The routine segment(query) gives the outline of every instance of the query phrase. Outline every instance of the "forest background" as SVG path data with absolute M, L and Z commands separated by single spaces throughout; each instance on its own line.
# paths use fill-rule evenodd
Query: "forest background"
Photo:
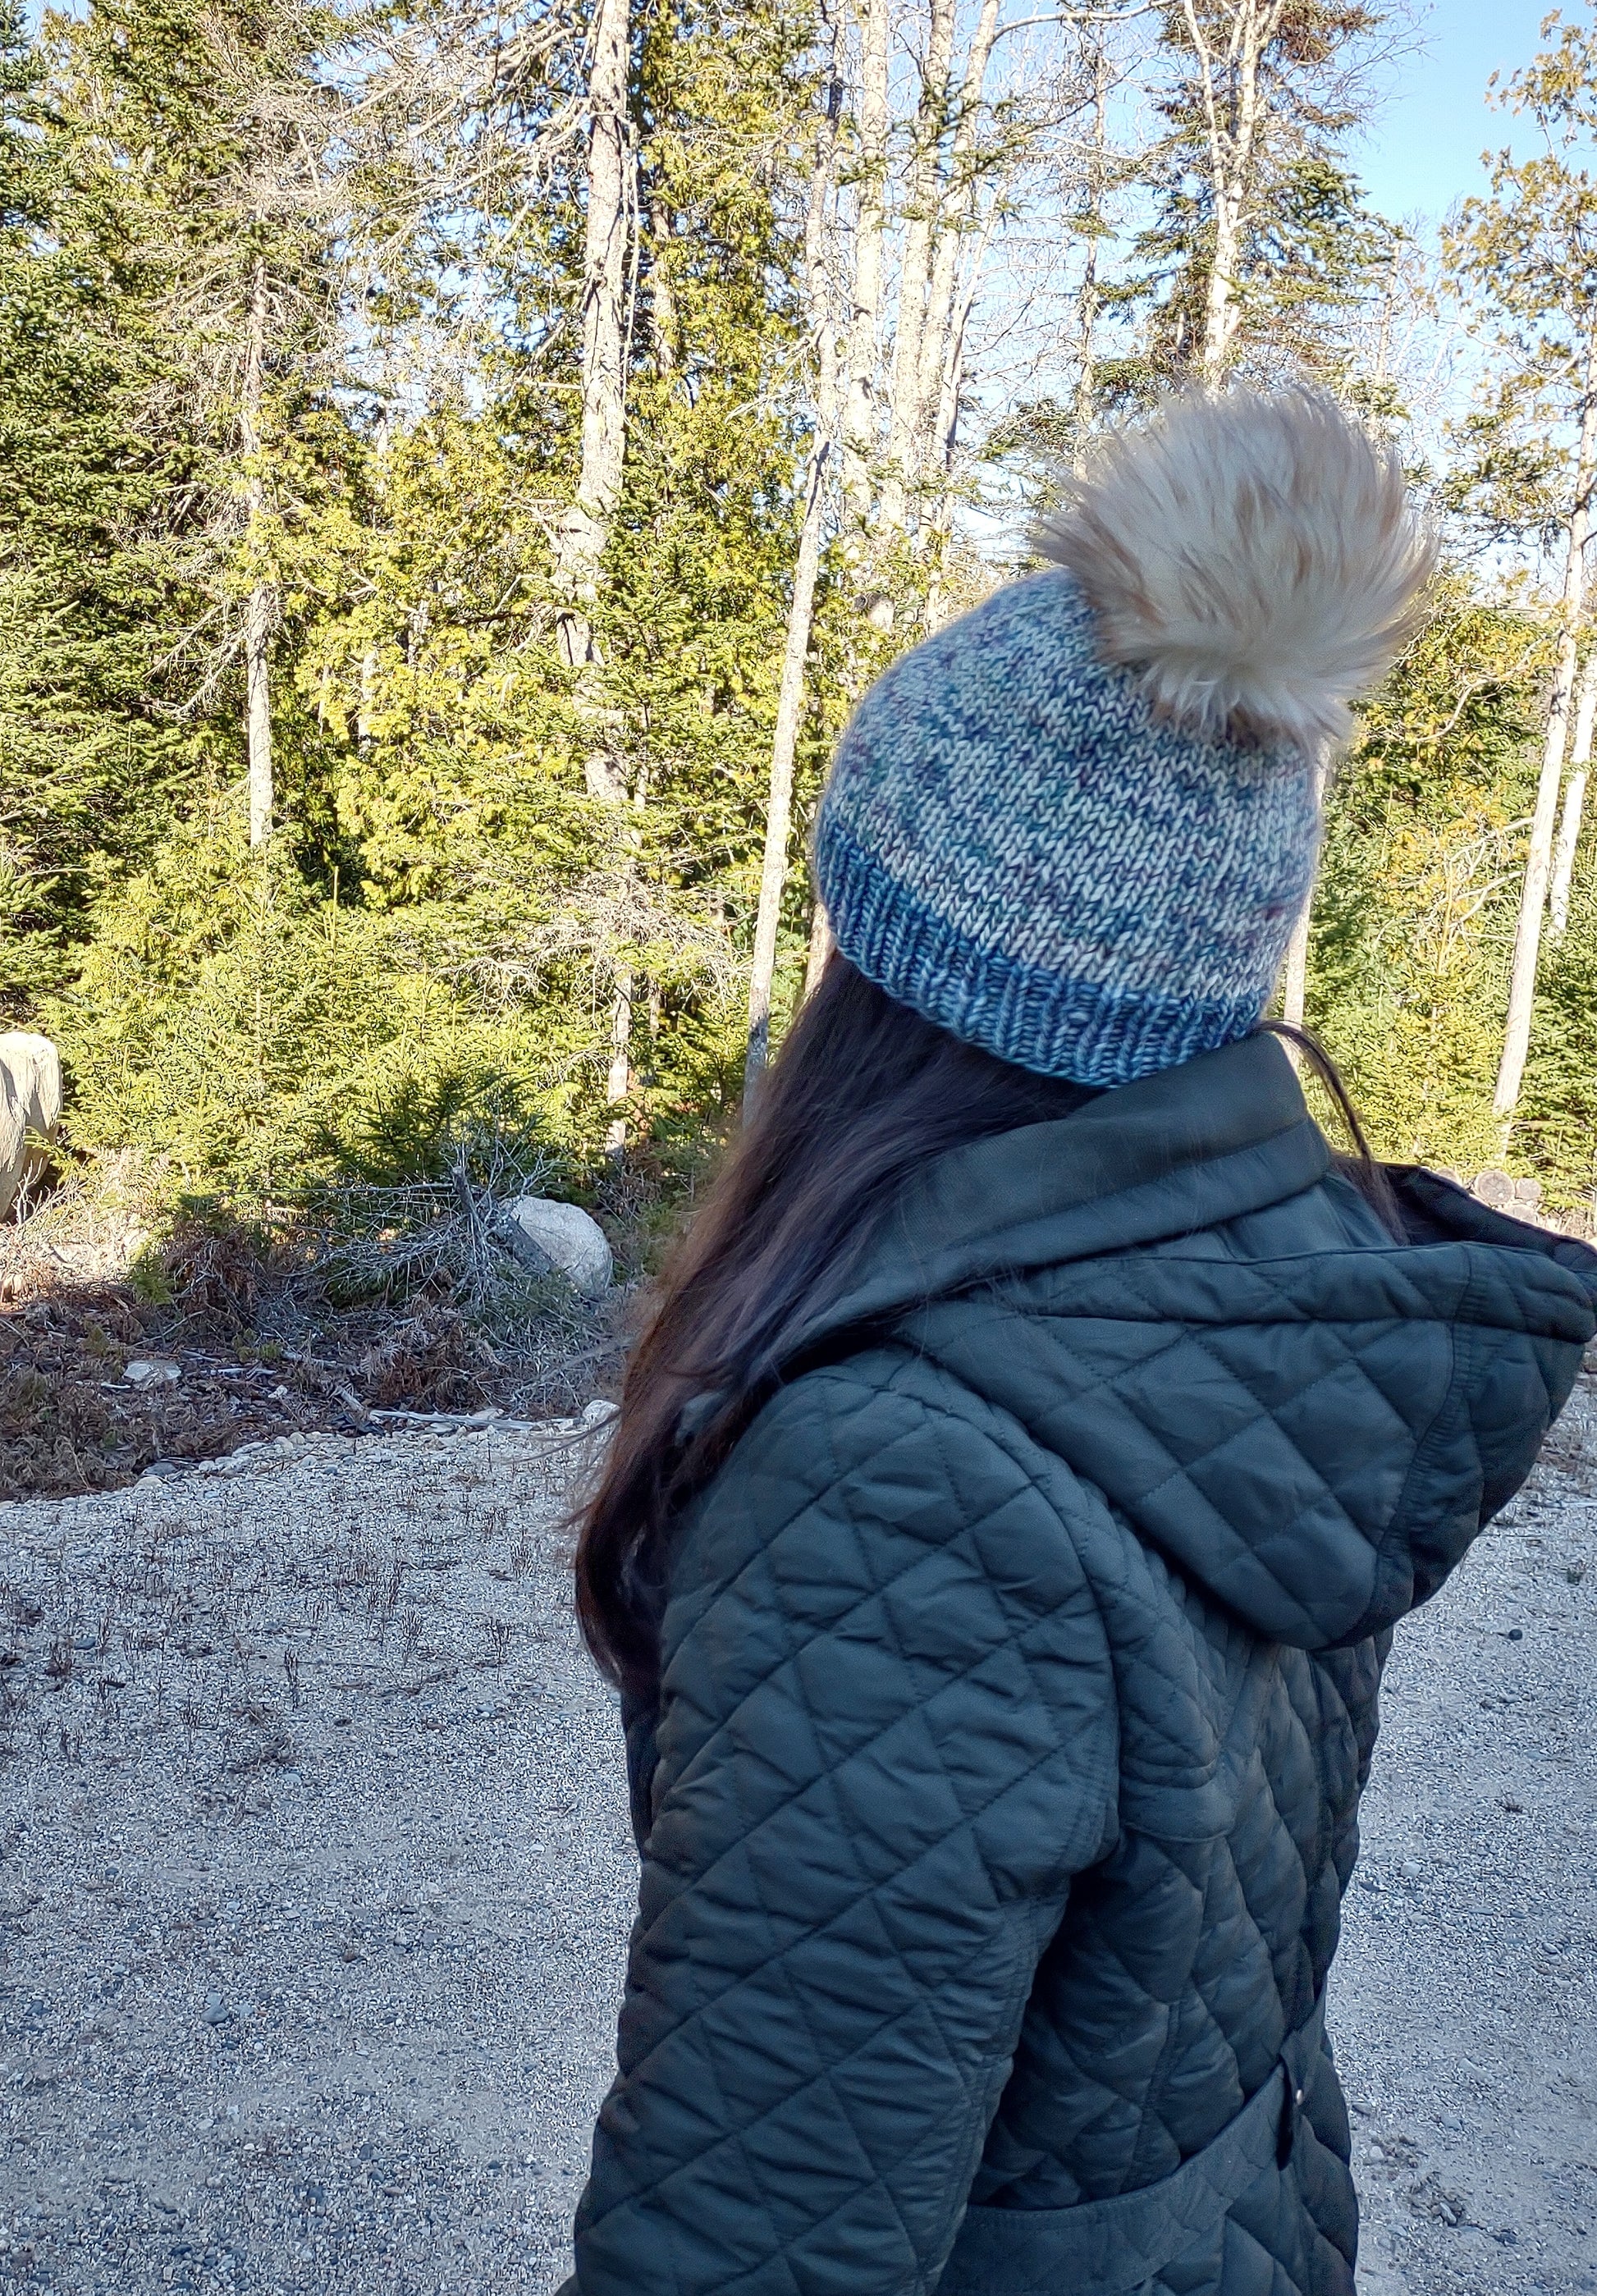
M 1373 0 L 97 0 L 38 18 L 0 4 L 0 1024 L 47 1031 L 67 1062 L 65 1155 L 184 1217 L 233 1219 L 505 1168 L 610 1210 L 674 1205 L 722 1138 L 827 944 L 804 853 L 829 749 L 853 701 L 891 657 L 1025 562 L 1025 516 L 1110 427 L 1175 385 L 1311 380 L 1396 445 L 1445 537 L 1434 611 L 1333 775 L 1323 875 L 1282 991 L 1335 1054 L 1385 1155 L 1536 1176 L 1553 1208 L 1592 1203 L 1597 1117 L 1597 846 L 1583 812 L 1597 678 L 1587 640 L 1586 545 L 1597 443 L 1597 25 L 1586 11 L 1544 26 L 1543 52 L 1496 93 L 1519 139 L 1437 234 L 1372 210 L 1349 152 L 1381 90 L 1420 61 L 1412 21 Z

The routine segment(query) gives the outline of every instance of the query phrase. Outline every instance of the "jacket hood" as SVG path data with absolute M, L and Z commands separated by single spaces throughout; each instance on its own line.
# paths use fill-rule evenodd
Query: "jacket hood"
M 1597 1330 L 1597 1251 L 1495 1213 L 1449 1182 L 1416 1168 L 1387 1167 L 1405 1231 L 1396 1240 L 1333 1163 L 1279 1039 L 1264 1033 L 1095 1099 L 1070 1116 L 974 1143 L 931 1163 L 874 1241 L 848 1292 L 799 1337 L 800 1360 L 832 1357 L 889 1329 L 1016 1419 L 1183 1573 L 1271 1639 L 1321 1649 L 1379 1632 L 1437 1589 L 1484 1524 L 1521 1483 Z

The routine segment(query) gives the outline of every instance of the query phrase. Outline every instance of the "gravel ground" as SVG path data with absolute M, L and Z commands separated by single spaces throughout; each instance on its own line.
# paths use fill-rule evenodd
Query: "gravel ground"
M 85 1500 L 0 1506 L 0 2293 L 48 2287 L 130 2296 L 198 2289 L 314 2296 L 546 2296 L 559 2284 L 594 2106 L 606 2082 L 634 1881 L 614 1704 L 582 1660 L 566 1608 L 559 1511 L 593 1437 L 568 1430 L 291 1439 L 225 1473 Z M 1536 1484 L 1441 1599 L 1400 1636 L 1333 2009 L 1366 2210 L 1364 2296 L 1567 2296 L 1597 2288 L 1597 1412 L 1590 1391 Z

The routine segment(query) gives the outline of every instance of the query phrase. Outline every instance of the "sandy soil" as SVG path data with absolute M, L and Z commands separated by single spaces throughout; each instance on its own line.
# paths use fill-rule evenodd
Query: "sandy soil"
M 553 1525 L 593 1436 L 576 1427 L 364 1439 L 300 1436 L 224 1475 L 0 1512 L 0 2292 L 49 2288 L 137 2296 L 178 2288 L 349 2296 L 546 2296 L 560 2284 L 593 2108 L 606 2082 L 634 1882 L 614 1705 L 577 1651 L 564 1598 L 564 1535 Z M 1597 2288 L 1597 1417 L 1589 1393 L 1530 1493 L 1398 1644 L 1332 2016 L 1354 2114 L 1366 2218 L 1365 2296 L 1565 2296 Z

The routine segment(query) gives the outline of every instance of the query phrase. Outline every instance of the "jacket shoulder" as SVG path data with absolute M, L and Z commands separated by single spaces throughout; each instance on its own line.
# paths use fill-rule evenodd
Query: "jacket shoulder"
M 1086 1496 L 1067 1466 L 1041 1449 L 1011 1417 L 946 1371 L 889 1345 L 805 1374 L 771 1400 L 683 1525 L 662 1629 L 662 1758 L 680 1773 L 768 1685 L 789 1685 L 795 1702 L 870 1715 L 880 1702 L 900 1710 L 978 1702 L 1003 1679 L 1006 1696 L 1103 1726 L 1114 1705 L 1106 1634 L 1069 1517 Z
M 672 1577 L 677 1599 L 725 1584 L 758 1554 L 782 1548 L 813 1556 L 836 1549 L 839 1562 L 869 1531 L 878 1546 L 900 1539 L 935 1548 L 969 1538 L 1008 1505 L 1025 1501 L 1033 1526 L 1046 1520 L 1063 1556 L 1073 1550 L 1069 1521 L 1084 1496 L 1073 1474 L 1011 1415 L 949 1367 L 891 1341 L 806 1372 L 785 1385 L 756 1418 L 692 1512 L 676 1552 Z

